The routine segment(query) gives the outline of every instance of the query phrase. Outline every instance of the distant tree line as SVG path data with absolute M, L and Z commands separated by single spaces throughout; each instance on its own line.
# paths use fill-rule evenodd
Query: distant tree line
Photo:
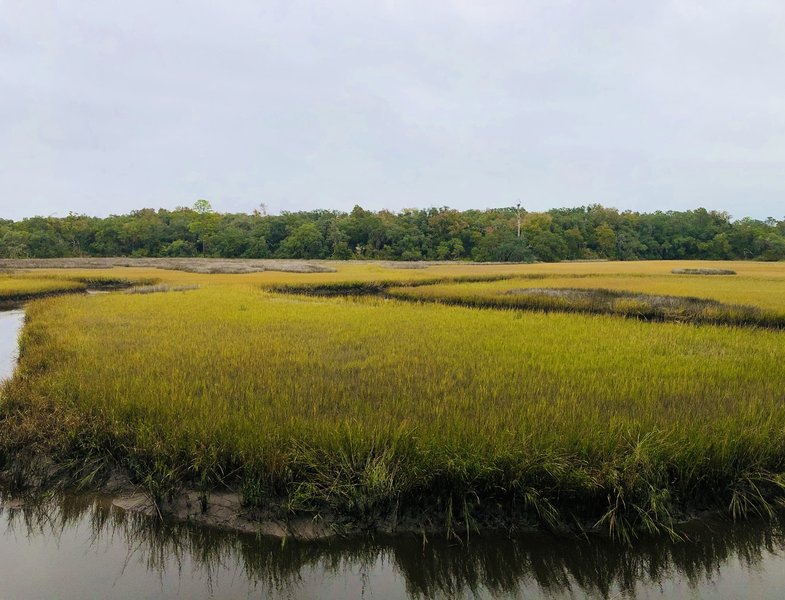
M 0 220 L 0 258 L 39 258 L 85 256 L 271 258 L 422 260 L 522 261 L 556 261 L 569 259 L 746 259 L 785 260 L 785 221 L 744 219 L 732 221 L 728 213 L 698 209 L 689 211 L 642 213 L 617 210 L 596 205 L 539 212 L 518 211 L 515 207 L 501 209 L 460 211 L 447 208 L 409 209 L 398 212 L 365 210 L 356 205 L 350 213 L 322 210 L 267 215 L 256 210 L 253 214 L 225 214 L 214 212 L 207 201 L 200 200 L 191 208 L 137 210 L 127 214 L 99 218 L 73 214 L 63 217 L 33 217 L 20 221 Z

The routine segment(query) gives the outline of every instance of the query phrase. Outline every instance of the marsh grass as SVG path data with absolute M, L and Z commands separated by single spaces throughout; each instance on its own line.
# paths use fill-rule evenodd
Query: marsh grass
M 129 288 L 133 286 L 154 285 L 159 279 L 148 277 L 128 278 L 111 275 L 82 275 L 17 272 L 10 272 L 0 276 L 0 310 L 18 307 L 32 300 L 67 294 L 82 294 L 89 291 L 109 291 Z
M 151 285 L 135 285 L 129 288 L 126 293 L 133 294 L 145 294 L 171 292 L 180 292 L 198 289 L 199 285 L 180 285 L 158 284 Z
M 785 464 L 785 375 L 777 368 L 785 349 L 781 332 L 741 327 L 692 326 L 693 321 L 652 323 L 578 311 L 488 311 L 488 300 L 513 304 L 529 297 L 544 302 L 600 301 L 628 311 L 671 310 L 693 302 L 695 311 L 726 310 L 741 302 L 764 313 L 782 308 L 785 270 L 774 265 L 740 264 L 734 279 L 669 274 L 672 263 L 636 265 L 601 263 L 539 266 L 432 266 L 408 271 L 348 262 L 323 273 L 202 274 L 148 269 L 40 271 L 39 280 L 57 283 L 83 277 L 200 287 L 187 294 L 127 294 L 46 299 L 31 304 L 22 338 L 20 367 L 2 390 L 0 455 L 9 471 L 21 456 L 51 456 L 69 480 L 94 488 L 119 466 L 157 499 L 172 497 L 184 488 L 204 490 L 226 487 L 242 491 L 248 510 L 274 510 L 284 516 L 319 515 L 368 528 L 417 518 L 454 536 L 489 527 L 540 526 L 607 531 L 628 542 L 642 530 L 678 535 L 677 522 L 708 510 L 720 510 L 735 518 L 769 514 L 783 496 Z M 45 463 L 38 474 L 17 470 L 20 486 L 48 473 Z M 476 296 L 478 308 L 438 304 L 454 296 L 458 305 Z M 391 297 L 405 293 L 407 303 Z
M 615 275 L 577 273 L 573 276 L 547 274 L 541 283 L 526 277 L 505 277 L 492 281 L 446 281 L 422 285 L 388 286 L 381 293 L 389 297 L 413 301 L 431 302 L 491 309 L 514 309 L 615 315 L 643 320 L 758 327 L 780 329 L 785 325 L 785 282 L 777 277 L 741 277 L 729 279 L 697 276 L 639 275 Z
M 98 290 L 116 290 L 129 288 L 135 286 L 155 285 L 160 279 L 153 277 L 123 277 L 108 275 L 79 275 L 71 277 L 72 280 L 85 284 L 89 289 Z
M 284 515 L 331 515 L 364 528 L 414 516 L 460 535 L 482 527 L 516 527 L 538 523 L 547 528 L 580 527 L 607 531 L 627 542 L 641 530 L 675 534 L 674 523 L 705 510 L 723 510 L 737 518 L 766 513 L 783 495 L 785 463 L 785 372 L 773 368 L 785 351 L 785 340 L 779 332 L 739 328 L 639 322 L 600 315 L 502 311 L 394 301 L 375 297 L 321 298 L 265 293 L 246 283 L 207 285 L 188 294 L 132 294 L 46 299 L 29 306 L 18 370 L 4 388 L 0 445 L 7 460 L 23 451 L 54 456 L 78 478 L 96 486 L 118 465 L 157 499 L 171 496 L 184 487 L 207 489 L 226 486 L 243 491 L 248 510 L 277 508 Z
M 349 296 L 384 295 L 392 288 L 406 288 L 430 286 L 440 284 L 450 284 L 505 281 L 516 277 L 516 275 L 501 273 L 462 275 L 442 277 L 432 277 L 406 280 L 396 279 L 360 280 L 347 280 L 313 283 L 281 283 L 262 286 L 264 290 L 271 292 L 317 296 Z M 545 279 L 553 276 L 548 274 L 533 273 L 524 275 L 517 275 L 518 278 L 524 278 L 528 280 L 536 280 Z
M 570 312 L 614 315 L 652 321 L 688 322 L 702 324 L 763 327 L 777 329 L 785 327 L 785 312 L 766 310 L 752 305 L 728 304 L 712 299 L 681 295 L 649 294 L 616 289 L 583 287 L 579 288 L 562 287 L 565 280 L 583 280 L 585 285 L 593 279 L 591 274 L 577 274 L 570 278 L 559 277 L 560 287 L 540 287 L 508 288 L 509 282 L 516 280 L 527 281 L 557 279 L 556 275 L 535 273 L 523 276 L 501 274 L 422 279 L 406 281 L 387 280 L 369 281 L 346 281 L 311 284 L 283 284 L 263 286 L 267 291 L 290 294 L 317 296 L 376 296 L 401 300 L 426 301 L 476 308 L 533 310 L 547 312 Z M 479 293 L 467 293 L 464 285 L 473 283 L 491 284 L 487 291 Z M 507 288 L 495 289 L 492 283 L 504 283 Z
M 670 271 L 674 274 L 699 275 L 737 275 L 736 271 L 728 269 L 704 268 L 677 268 Z
M 69 293 L 80 293 L 85 291 L 87 287 L 83 282 L 43 277 L 26 277 L 12 273 L 0 276 L 0 309 L 17 305 L 26 301 L 36 298 Z
M 446 294 L 440 297 L 431 297 L 434 301 L 483 308 L 522 309 L 548 312 L 553 311 L 616 315 L 650 321 L 664 321 L 741 326 L 753 326 L 779 329 L 785 327 L 785 314 L 766 311 L 754 306 L 724 304 L 715 300 L 685 296 L 654 295 L 601 288 L 561 288 L 519 288 L 507 290 L 502 296 L 466 296 Z M 390 296 L 405 299 L 423 299 L 406 288 L 396 288 L 386 291 Z

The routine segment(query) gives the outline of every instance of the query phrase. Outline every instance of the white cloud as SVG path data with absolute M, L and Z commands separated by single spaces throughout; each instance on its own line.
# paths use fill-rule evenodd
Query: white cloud
M 511 204 L 520 196 L 531 210 L 598 202 L 636 210 L 683 209 L 701 205 L 741 215 L 782 217 L 785 156 L 785 5 L 779 2 L 549 2 L 294 2 L 104 2 L 34 3 L 6 0 L 0 6 L 0 217 L 13 218 L 56 212 L 119 213 L 146 206 L 178 206 L 206 196 L 218 210 L 251 210 L 264 200 L 272 209 L 349 208 L 357 202 L 372 208 L 443 205 L 464 208 Z

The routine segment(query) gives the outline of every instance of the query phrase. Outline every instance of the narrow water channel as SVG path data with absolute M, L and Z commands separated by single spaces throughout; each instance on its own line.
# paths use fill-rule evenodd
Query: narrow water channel
M 21 308 L 14 310 L 10 310 L 0 311 L 0 381 L 11 375 L 17 358 L 18 336 L 24 321 L 24 312 Z
M 65 496 L 31 504 L 8 499 L 0 502 L 0 600 L 61 599 L 231 599 L 235 598 L 310 599 L 551 598 L 779 599 L 785 597 L 785 531 L 780 523 L 708 521 L 685 528 L 689 541 L 673 542 L 666 538 L 645 538 L 629 548 L 598 538 L 586 540 L 531 533 L 517 536 L 481 535 L 462 543 L 431 535 L 427 541 L 418 535 L 380 536 L 297 543 L 168 522 L 125 512 L 113 506 L 109 499 L 93 496 Z M 0 312 L 0 380 L 12 374 L 23 311 Z

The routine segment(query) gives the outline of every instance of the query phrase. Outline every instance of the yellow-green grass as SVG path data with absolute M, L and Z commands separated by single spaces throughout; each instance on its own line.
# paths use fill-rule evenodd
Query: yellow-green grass
M 662 282 L 673 280 L 686 288 L 686 295 L 701 295 L 690 291 L 691 282 L 710 279 L 713 286 L 734 285 L 731 279 L 754 283 L 785 281 L 785 263 L 744 262 L 738 261 L 660 261 L 548 263 L 526 264 L 482 264 L 455 262 L 429 263 L 423 268 L 402 268 L 394 263 L 354 261 L 308 261 L 322 263 L 335 271 L 324 273 L 300 273 L 271 271 L 243 274 L 203 274 L 143 267 L 118 267 L 106 269 L 81 269 L 77 268 L 59 269 L 46 268 L 29 270 L 28 275 L 39 277 L 78 278 L 119 278 L 129 280 L 152 279 L 165 283 L 207 286 L 234 284 L 243 285 L 271 286 L 288 285 L 297 286 L 360 282 L 412 282 L 458 278 L 492 278 L 537 275 L 572 277 L 576 275 L 597 277 L 604 276 L 614 279 L 625 277 L 633 281 L 641 277 L 662 277 Z M 738 276 L 704 276 L 674 275 L 670 272 L 676 268 L 719 268 L 736 270 Z M 776 293 L 776 289 L 762 289 L 760 296 L 764 302 L 770 291 Z M 728 297 L 718 299 L 729 302 L 747 302 Z
M 42 270 L 26 272 L 0 274 L 0 310 L 14 307 L 35 299 L 51 296 L 84 292 L 90 289 L 99 289 L 106 290 L 117 289 L 139 285 L 148 285 L 158 282 L 158 277 L 137 275 L 129 279 L 121 272 L 106 272 L 98 274 L 89 272 L 77 273 L 61 270 L 51 272 Z
M 549 277 L 545 280 L 524 278 L 512 278 L 499 281 L 472 282 L 455 284 L 447 283 L 418 287 L 408 292 L 424 299 L 469 296 L 479 298 L 491 298 L 508 295 L 512 290 L 531 288 L 563 288 L 604 289 L 633 292 L 645 294 L 705 298 L 728 304 L 752 305 L 762 309 L 785 313 L 785 278 L 769 276 L 711 276 L 667 274 L 663 275 L 596 275 L 577 272 L 575 276 L 568 277 L 558 276 Z
M 20 366 L 4 390 L 2 441 L 7 457 L 24 448 L 47 448 L 88 478 L 106 464 L 121 464 L 154 493 L 161 494 L 184 482 L 206 487 L 227 484 L 241 488 L 248 503 L 262 507 L 275 500 L 290 510 L 327 510 L 356 519 L 431 506 L 449 517 L 502 505 L 512 521 L 528 512 L 551 524 L 595 519 L 619 534 L 628 527 L 669 528 L 672 516 L 694 508 L 726 508 L 736 515 L 764 509 L 781 494 L 785 460 L 785 370 L 779 368 L 785 348 L 785 336 L 778 332 L 738 328 L 638 322 L 605 316 L 484 310 L 371 298 L 312 298 L 265 293 L 258 289 L 274 275 L 278 283 L 379 276 L 351 266 L 343 273 L 301 275 L 285 273 L 224 276 L 159 272 L 162 282 L 200 285 L 200 289 L 174 293 L 45 299 L 30 306 L 22 339 Z
M 87 286 L 84 282 L 45 277 L 24 277 L 12 275 L 0 275 L 0 305 L 8 303 L 17 302 L 48 295 L 83 291 Z
M 398 287 L 388 282 L 382 290 L 388 295 L 398 298 L 493 308 L 512 308 L 613 314 L 647 319 L 678 320 L 717 324 L 750 325 L 778 328 L 785 328 L 785 282 L 783 265 L 778 264 L 763 271 L 749 271 L 744 274 L 724 276 L 647 273 L 626 273 L 604 274 L 576 270 L 568 276 L 552 273 L 534 274 L 481 281 L 443 281 L 425 285 Z

